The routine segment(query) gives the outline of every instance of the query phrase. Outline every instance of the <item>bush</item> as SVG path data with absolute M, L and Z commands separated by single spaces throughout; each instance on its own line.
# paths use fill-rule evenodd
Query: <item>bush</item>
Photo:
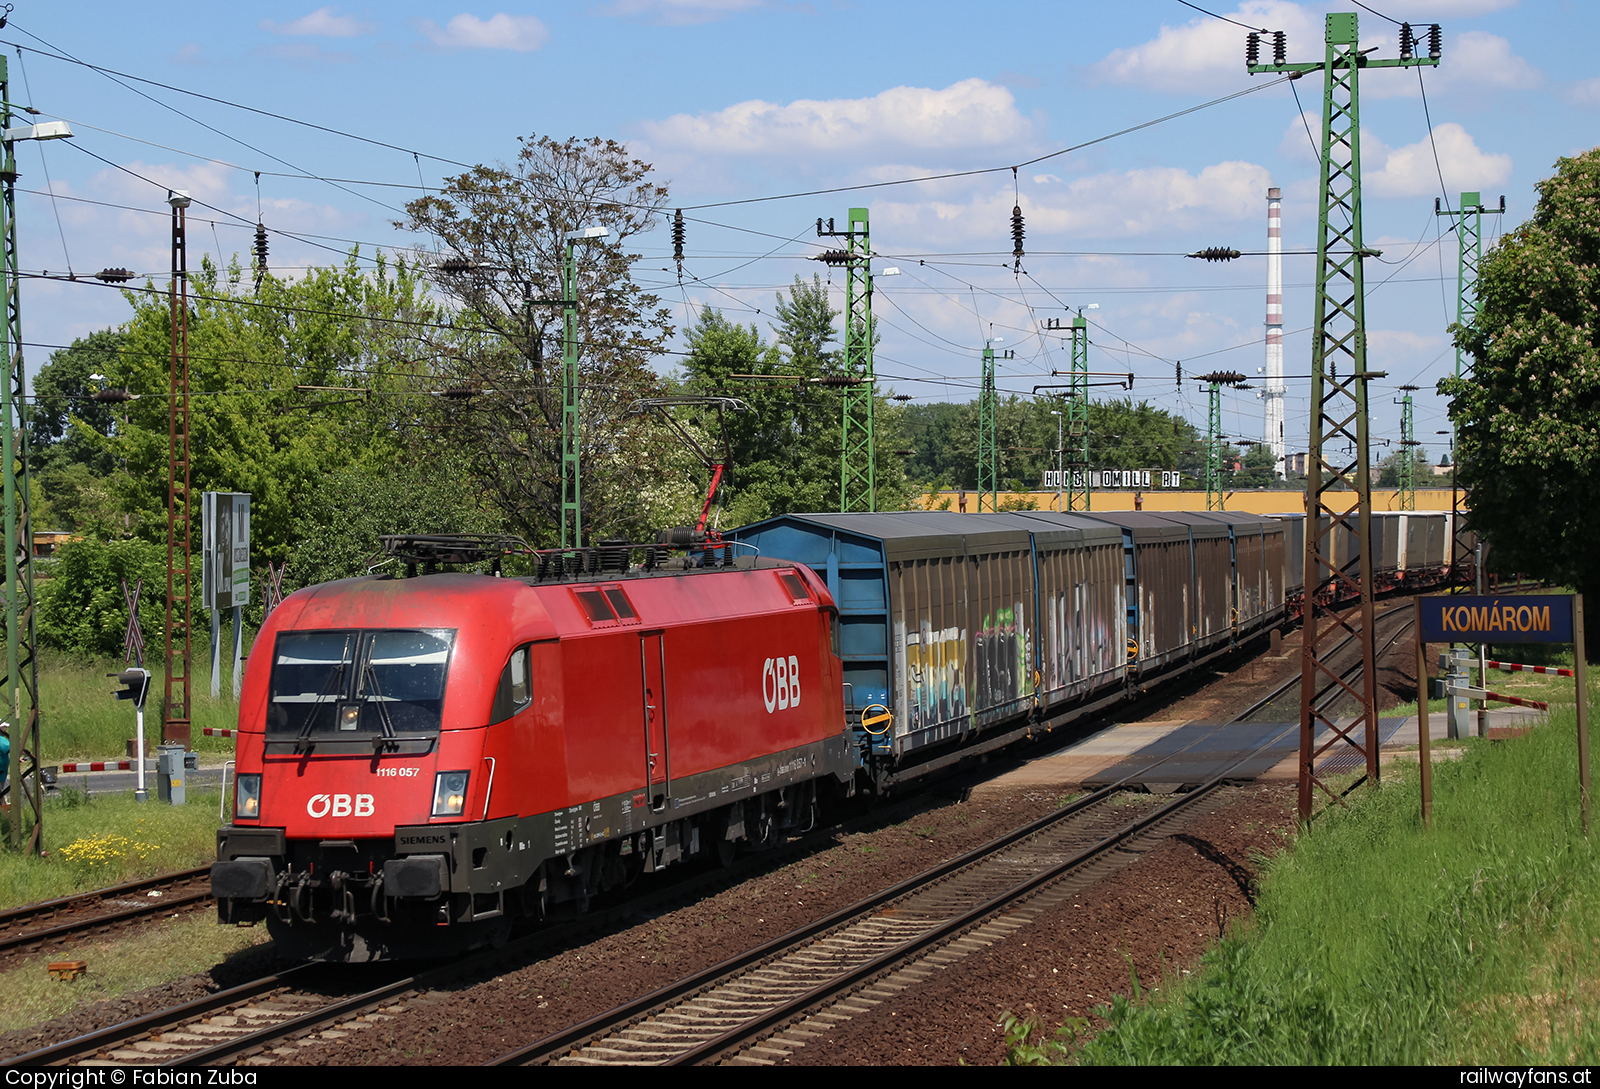
M 41 644 L 63 650 L 108 657 L 120 654 L 128 622 L 128 611 L 121 587 L 124 580 L 131 586 L 143 578 L 140 600 L 141 627 L 148 646 L 162 638 L 165 623 L 166 559 L 164 547 L 136 539 L 108 541 L 83 539 L 68 541 L 55 553 L 52 577 L 38 583 L 37 634 Z M 194 599 L 198 611 L 198 595 Z

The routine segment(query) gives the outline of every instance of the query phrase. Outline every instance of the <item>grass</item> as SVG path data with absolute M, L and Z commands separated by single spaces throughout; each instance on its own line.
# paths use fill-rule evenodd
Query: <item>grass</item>
M 126 744 L 135 734 L 135 713 L 130 702 L 113 699 L 119 686 L 108 674 L 122 671 L 120 660 L 85 660 L 46 650 L 39 657 L 39 687 L 41 718 L 42 763 L 50 765 L 73 761 L 126 758 Z M 191 682 L 192 751 L 233 754 L 233 738 L 204 736 L 202 727 L 233 729 L 237 726 L 238 709 L 231 699 L 230 663 L 224 662 L 223 697 L 214 701 L 209 695 L 209 652 L 203 640 L 196 640 Z M 160 741 L 160 706 L 166 678 L 160 662 L 155 662 L 146 712 L 146 740 L 151 746 Z
M 141 804 L 134 801 L 131 791 L 89 796 L 69 788 L 45 803 L 45 857 L 25 858 L 11 851 L 0 852 L 0 910 L 205 864 L 215 860 L 219 793 L 190 793 L 184 806 L 170 806 L 154 800 Z M 0 831 L 9 831 L 0 817 Z
M 29 959 L 0 974 L 0 992 L 8 997 L 0 1006 L 0 1032 L 25 1028 L 98 1001 L 113 1000 L 191 974 L 207 971 L 226 959 L 268 939 L 265 927 L 243 928 L 218 926 L 213 912 L 170 919 L 166 925 L 143 931 L 132 937 L 83 937 Z M 55 960 L 86 960 L 88 973 L 74 982 L 60 982 L 50 979 L 45 966 Z
M 1012 1031 L 1013 1061 L 1070 1060 L 1090 1064 L 1376 1064 L 1527 1065 L 1589 1063 L 1600 1056 L 1600 838 L 1583 836 L 1579 815 L 1574 716 L 1569 705 L 1526 738 L 1497 743 L 1470 739 L 1463 760 L 1434 765 L 1435 824 L 1421 827 L 1416 770 L 1395 768 L 1379 787 L 1361 790 L 1351 808 L 1325 811 L 1300 837 L 1293 850 L 1267 865 L 1254 928 L 1221 941 L 1205 958 L 1204 969 L 1182 982 L 1166 980 L 1156 1001 L 1118 999 L 1099 1011 L 1111 1026 L 1080 1047 L 1071 1043 L 1082 1024 L 1067 1025 L 1055 1041 Z

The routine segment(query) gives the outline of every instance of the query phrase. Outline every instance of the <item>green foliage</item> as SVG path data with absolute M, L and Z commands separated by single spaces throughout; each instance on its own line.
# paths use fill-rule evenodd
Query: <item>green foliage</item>
M 96 373 L 107 377 L 116 373 L 127 339 L 121 332 L 107 329 L 78 338 L 68 347 L 54 352 L 32 381 L 33 404 L 28 417 L 33 472 L 46 476 L 62 464 L 82 464 L 102 475 L 111 471 L 114 465 L 103 439 L 113 433 L 115 420 L 114 406 L 93 401 L 90 395 L 107 386 L 105 381 L 91 378 Z
M 411 533 L 494 533 L 503 529 L 499 515 L 480 500 L 464 465 L 446 455 L 430 463 L 400 461 L 384 466 L 352 466 L 326 478 L 304 509 L 300 530 L 285 580 L 285 593 L 293 588 L 366 574 L 369 562 L 379 554 L 381 535 Z
M 841 407 L 839 391 L 798 380 L 842 373 L 842 354 L 828 347 L 838 339 L 833 324 L 838 315 L 819 276 L 808 282 L 797 276 L 786 296 L 777 296 L 775 343 L 768 344 L 754 325 L 745 328 L 728 321 L 719 311 L 706 306 L 688 335 L 689 351 L 683 365 L 683 388 L 686 393 L 734 396 L 750 404 L 752 412 L 729 415 L 725 424 L 735 472 L 724 522 L 739 525 L 786 512 L 834 510 L 838 508 Z M 882 510 L 902 509 L 914 495 L 896 449 L 903 440 L 900 423 L 905 411 L 879 395 L 874 404 L 877 507 Z M 731 380 L 733 374 L 758 375 L 754 381 Z M 704 417 L 701 425 L 712 430 L 715 417 Z
M 41 645 L 104 657 L 120 654 L 129 616 L 120 584 L 125 579 L 131 589 L 141 577 L 144 581 L 140 597 L 142 627 L 148 644 L 154 646 L 163 635 L 166 588 L 166 547 L 138 539 L 104 541 L 89 537 L 64 543 L 53 557 L 52 577 L 38 582 L 37 633 Z
M 1204 438 L 1186 421 L 1147 403 L 1124 398 L 1091 402 L 1088 412 L 1090 461 L 1096 468 L 1179 468 L 1188 476 L 1204 470 Z M 978 410 L 976 401 L 964 404 L 938 403 L 901 408 L 903 437 L 916 451 L 907 464 L 907 472 L 928 488 L 977 487 Z M 996 416 L 999 476 L 1018 491 L 1037 487 L 1044 471 L 1056 468 L 1058 443 L 1067 446 L 1065 460 L 1073 460 L 1070 438 L 1058 429 L 1058 403 L 1043 398 L 1028 400 L 1013 395 L 998 401 Z
M 351 465 L 387 463 L 403 456 L 434 381 L 418 374 L 416 332 L 443 317 L 428 300 L 417 268 L 379 258 L 375 270 L 363 270 L 354 254 L 339 268 L 312 269 L 292 282 L 268 276 L 253 294 L 222 282 L 208 260 L 194 277 L 189 319 L 191 491 L 243 491 L 252 495 L 252 555 L 257 560 L 282 561 L 289 557 L 302 507 L 316 497 L 327 476 Z M 168 456 L 169 310 L 165 294 L 126 293 L 135 313 L 127 325 L 127 351 L 116 361 L 113 382 L 143 396 L 130 404 L 110 446 L 129 469 L 121 481 L 123 506 L 135 517 L 134 531 L 147 540 L 165 542 Z M 200 511 L 192 510 L 196 537 Z
M 666 472 L 673 484 L 656 505 L 674 506 L 687 484 L 679 441 L 656 420 L 629 412 L 634 401 L 659 393 L 660 382 L 649 364 L 672 333 L 668 311 L 633 279 L 632 239 L 655 228 L 669 191 L 650 179 L 651 165 L 630 157 L 624 145 L 600 138 L 557 141 L 548 137 L 525 137 L 513 165 L 480 166 L 445 181 L 442 191 L 407 204 L 407 227 L 433 236 L 441 256 L 469 260 L 482 266 L 466 272 L 439 271 L 438 285 L 463 308 L 453 336 L 436 335 L 453 381 L 483 393 L 443 407 L 430 424 L 436 438 L 467 455 L 474 476 L 513 528 L 537 545 L 550 545 L 559 535 L 562 498 L 562 378 L 563 308 L 543 302 L 561 298 L 567 231 L 603 225 L 609 236 L 575 243 L 578 363 L 580 384 L 582 519 L 586 538 L 652 536 L 653 504 L 639 502 L 639 476 Z
M 1001 1026 L 1006 1042 L 1006 1053 L 1001 1066 L 1047 1066 L 1056 1065 L 1070 1058 L 1076 1050 L 1080 1037 L 1088 1032 L 1089 1020 L 1082 1018 L 1069 1018 L 1055 1030 L 1053 1036 L 1049 1036 L 1036 1018 L 1020 1018 L 1008 1012 L 1002 1017 Z
M 1472 378 L 1442 380 L 1440 390 L 1452 398 L 1451 415 L 1457 427 L 1457 479 L 1471 492 L 1470 524 L 1490 542 L 1496 567 L 1575 586 L 1592 598 L 1600 589 L 1593 542 L 1600 536 L 1600 478 L 1593 470 L 1600 461 L 1600 148 L 1557 161 L 1555 175 L 1541 182 L 1534 217 L 1503 237 L 1480 262 L 1477 318 L 1470 327 L 1455 329 L 1456 344 L 1477 360 Z

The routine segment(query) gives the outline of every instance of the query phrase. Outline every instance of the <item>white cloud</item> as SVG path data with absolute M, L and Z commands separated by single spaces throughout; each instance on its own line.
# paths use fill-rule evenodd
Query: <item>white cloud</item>
M 1244 68 L 1245 30 L 1214 19 L 1199 17 L 1179 27 L 1163 26 L 1157 38 L 1130 48 L 1114 50 L 1090 69 L 1099 81 L 1176 93 L 1192 93 L 1239 88 L 1250 79 Z M 1538 87 L 1543 74 L 1512 50 L 1506 38 L 1476 30 L 1457 33 L 1446 27 L 1440 67 L 1425 72 L 1429 89 L 1440 93 L 1493 87 L 1511 89 Z M 1228 16 L 1244 24 L 1286 32 L 1289 61 L 1321 60 L 1324 29 L 1321 13 L 1281 0 L 1250 0 Z M 1418 78 L 1412 69 L 1368 69 L 1362 76 L 1362 91 L 1372 97 L 1413 97 L 1419 95 Z M 1398 28 L 1374 17 L 1362 22 L 1361 47 L 1377 47 L 1379 57 L 1397 57 Z M 1423 14 L 1440 16 L 1476 14 L 1507 6 L 1507 0 L 1462 0 L 1458 3 L 1435 3 Z M 1425 53 L 1426 26 L 1412 22 L 1422 44 L 1419 51 Z M 1271 39 L 1263 38 L 1261 60 L 1271 60 Z
M 1119 84 L 1135 84 L 1144 89 L 1180 93 L 1239 87 L 1251 80 L 1245 69 L 1245 30 L 1216 19 L 1199 16 L 1182 26 L 1162 26 L 1158 38 L 1130 48 L 1114 50 L 1090 69 L 1098 81 Z M 1249 0 L 1232 13 L 1221 13 L 1246 25 L 1286 31 L 1291 60 L 1304 59 L 1301 54 L 1312 47 L 1320 58 L 1324 26 L 1320 15 L 1283 0 Z M 1262 60 L 1271 60 L 1271 40 L 1264 42 Z
M 1290 160 L 1320 163 L 1320 148 L 1319 144 L 1321 121 L 1320 112 L 1306 111 L 1287 124 L 1279 148 L 1279 153 Z
M 1363 133 L 1364 182 L 1370 192 L 1383 197 L 1413 197 L 1439 194 L 1441 172 L 1446 193 L 1453 194 L 1464 189 L 1485 189 L 1508 182 L 1513 161 L 1510 155 L 1486 153 L 1480 150 L 1471 135 L 1459 123 L 1447 122 L 1434 127 L 1432 144 L 1426 137 L 1416 143 L 1390 150 L 1368 133 Z M 1382 162 L 1382 168 L 1374 171 L 1371 167 Z M 1438 154 L 1437 167 L 1434 158 L 1434 146 Z
M 514 16 L 499 12 L 485 21 L 471 14 L 462 13 L 452 17 L 443 29 L 430 20 L 423 20 L 418 27 L 435 46 L 448 49 L 502 49 L 523 52 L 538 50 L 549 38 L 548 29 L 534 16 Z
M 1259 219 L 1270 175 L 1264 166 L 1234 160 L 1205 167 L 1196 174 L 1172 166 L 1093 174 L 1067 183 L 1025 188 L 1020 197 L 1031 249 L 1055 249 L 1063 236 L 1076 240 L 1149 236 L 1163 230 L 1189 231 L 1221 223 Z M 896 237 L 930 242 L 955 238 L 976 242 L 987 238 L 1009 249 L 1008 219 L 1014 199 L 1009 183 L 998 189 L 974 194 L 968 200 L 942 199 L 895 203 L 879 200 L 873 204 L 874 227 L 881 234 L 891 229 Z M 1046 244 L 1042 240 L 1053 237 L 1059 241 Z
M 750 10 L 775 6 L 768 0 L 613 0 L 601 8 L 602 14 L 643 19 L 660 24 L 679 25 L 702 23 L 719 20 Z
M 1429 94 L 1477 94 L 1491 88 L 1511 90 L 1537 88 L 1543 84 L 1543 74 L 1523 58 L 1513 53 L 1510 42 L 1503 37 L 1479 31 L 1452 34 L 1446 31 L 1439 67 L 1421 69 Z M 1421 92 L 1415 69 L 1370 69 L 1362 77 L 1362 93 L 1372 98 L 1419 97 Z M 1397 37 L 1380 37 L 1369 40 L 1363 35 L 1363 45 L 1379 45 L 1379 56 L 1397 56 Z M 1418 52 L 1425 55 L 1427 47 L 1423 44 Z
M 271 33 L 282 35 L 348 38 L 374 33 L 378 28 L 376 24 L 364 22 L 352 16 L 339 15 L 332 6 L 322 8 L 287 24 L 281 24 L 268 20 L 261 20 L 258 25 Z
M 1408 7 L 1405 13 L 1415 26 L 1420 22 L 1482 15 L 1518 5 L 1519 0 L 1424 0 Z
M 1567 85 L 1563 90 L 1563 95 L 1568 101 L 1578 105 L 1593 106 L 1600 106 L 1600 76 Z
M 680 114 L 642 126 L 653 144 L 663 148 L 729 155 L 788 155 L 820 152 L 844 154 L 869 148 L 879 152 L 887 148 L 926 150 L 993 147 L 1025 140 L 1033 134 L 1033 124 L 1019 112 L 1010 90 L 974 77 L 941 90 L 900 86 L 863 99 L 797 100 L 784 106 L 752 99 L 715 112 L 696 115 Z

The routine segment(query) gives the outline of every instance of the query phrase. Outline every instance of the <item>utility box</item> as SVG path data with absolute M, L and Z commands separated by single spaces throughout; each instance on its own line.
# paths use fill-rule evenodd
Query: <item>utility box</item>
M 188 765 L 186 758 L 185 746 L 180 743 L 167 743 L 158 746 L 158 796 L 160 801 L 174 805 L 184 805 L 186 800 L 186 773 Z

